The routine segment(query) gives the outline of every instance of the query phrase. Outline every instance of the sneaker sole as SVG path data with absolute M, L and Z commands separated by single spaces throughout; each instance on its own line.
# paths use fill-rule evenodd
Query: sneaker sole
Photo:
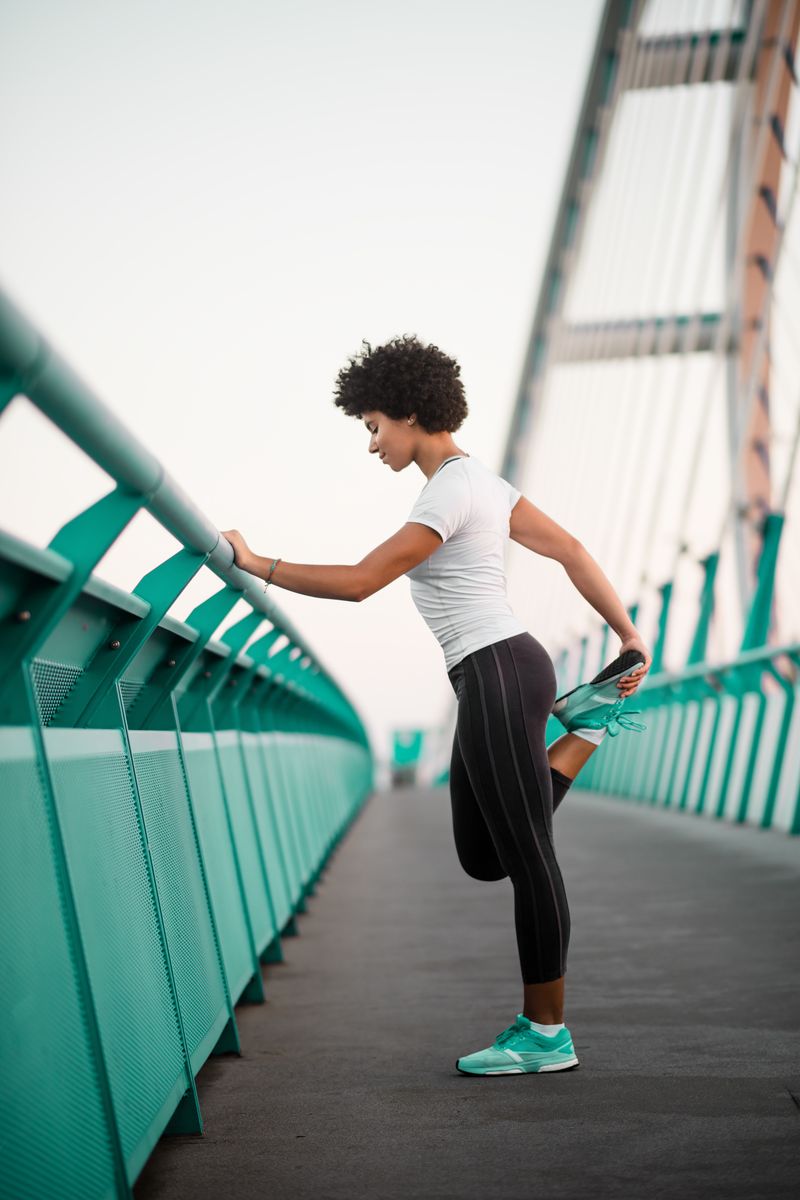
M 637 666 L 645 662 L 640 651 L 630 650 L 619 656 L 588 683 L 594 686 L 616 678 L 620 678 L 631 672 Z M 582 684 L 578 684 L 574 688 L 558 697 L 559 700 L 563 700 L 575 693 Z
M 460 1073 L 471 1075 L 494 1075 L 515 1074 L 557 1072 L 573 1070 L 580 1066 L 578 1058 L 573 1058 L 564 1065 L 558 1064 L 547 1064 L 540 1067 L 521 1065 L 500 1069 L 490 1069 L 479 1071 L 471 1071 L 462 1069 L 458 1064 L 460 1060 L 456 1060 L 455 1066 Z
M 615 676 L 623 676 L 645 661 L 640 651 L 630 649 L 619 656 L 590 681 L 593 686 L 605 682 Z

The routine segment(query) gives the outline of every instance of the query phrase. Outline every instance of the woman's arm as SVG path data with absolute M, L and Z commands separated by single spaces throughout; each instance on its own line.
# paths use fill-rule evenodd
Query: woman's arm
M 327 565 L 290 563 L 282 559 L 271 575 L 271 585 L 314 597 L 360 602 L 384 587 L 429 556 L 443 543 L 440 535 L 430 527 L 416 522 L 407 522 L 403 527 L 354 565 Z M 235 565 L 265 580 L 274 559 L 254 554 L 238 530 L 227 530 L 222 534 L 233 546 Z
M 620 653 L 628 649 L 640 649 L 645 659 L 645 665 L 624 678 L 620 693 L 623 697 L 633 691 L 649 668 L 652 657 L 615 590 L 599 565 L 580 541 L 522 496 L 512 510 L 510 521 L 510 537 L 534 552 L 552 558 L 561 563 L 575 587 L 605 620 L 622 642 Z

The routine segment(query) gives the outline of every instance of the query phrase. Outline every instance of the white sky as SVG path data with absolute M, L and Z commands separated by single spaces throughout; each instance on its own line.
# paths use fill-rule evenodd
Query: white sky
M 602 0 L 422 0 L 330 0 L 133 3 L 14 1 L 0 15 L 0 150 L 6 169 L 0 201 L 0 283 L 95 391 L 161 461 L 218 527 L 239 527 L 257 552 L 306 563 L 353 563 L 399 528 L 426 479 L 414 466 L 398 476 L 369 454 L 366 429 L 333 406 L 335 373 L 360 346 L 410 331 L 460 360 L 470 411 L 457 443 L 497 470 L 600 14 Z M 320 600 L 275 588 L 271 593 L 354 700 L 381 756 L 393 727 L 437 723 L 452 696 L 441 651 L 413 605 L 403 577 L 360 605 Z M 64 520 L 108 489 L 105 477 L 19 398 L 0 425 L 0 521 L 5 528 L 43 546 Z M 127 589 L 176 546 L 146 515 L 137 519 L 98 573 Z M 219 583 L 206 571 L 173 609 L 181 618 Z

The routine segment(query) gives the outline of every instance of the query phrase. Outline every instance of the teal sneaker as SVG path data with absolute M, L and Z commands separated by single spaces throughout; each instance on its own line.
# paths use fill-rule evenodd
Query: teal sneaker
M 550 1038 L 533 1028 L 528 1018 L 519 1012 L 514 1023 L 501 1032 L 490 1047 L 459 1058 L 455 1064 L 460 1073 L 486 1075 L 551 1072 L 574 1069 L 579 1065 L 569 1030 L 565 1027 Z
M 642 712 L 640 708 L 628 709 L 626 713 L 621 713 L 621 708 L 627 701 L 627 697 L 620 696 L 617 681 L 631 673 L 637 665 L 644 665 L 644 658 L 639 650 L 628 650 L 613 661 L 589 682 L 579 685 L 556 699 L 551 711 L 569 733 L 580 728 L 601 728 L 606 725 L 611 736 L 616 736 L 622 728 L 641 731 L 648 727 L 642 723 L 632 720 L 628 714 Z

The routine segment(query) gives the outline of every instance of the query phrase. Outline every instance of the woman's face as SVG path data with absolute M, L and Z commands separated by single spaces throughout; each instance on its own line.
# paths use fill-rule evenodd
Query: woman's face
M 362 413 L 362 419 L 370 435 L 369 452 L 380 456 L 384 463 L 396 471 L 402 470 L 413 461 L 416 438 L 416 423 L 410 425 L 407 418 L 391 419 L 378 410 Z

